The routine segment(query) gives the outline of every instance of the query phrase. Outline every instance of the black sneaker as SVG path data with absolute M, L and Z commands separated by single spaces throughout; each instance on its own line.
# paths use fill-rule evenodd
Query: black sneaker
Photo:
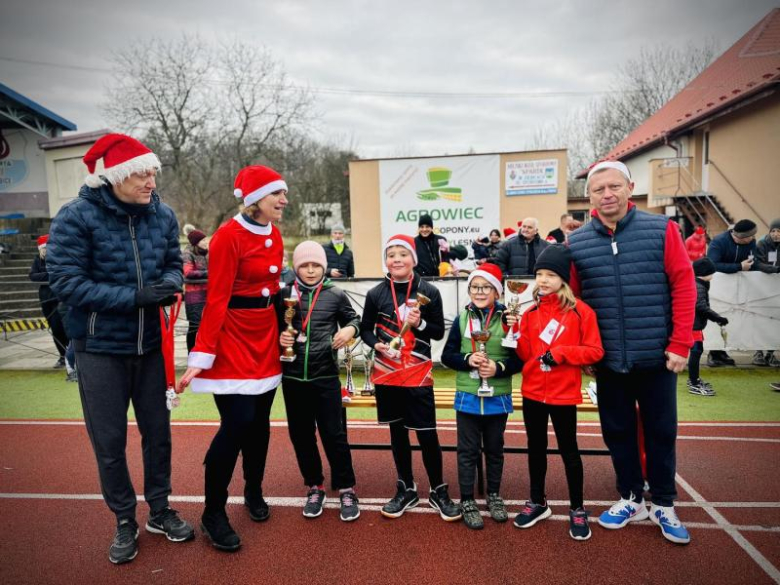
M 580 507 L 575 510 L 570 510 L 569 514 L 570 518 L 570 525 L 569 534 L 573 539 L 581 541 L 588 540 L 591 536 L 591 531 L 588 522 L 588 517 L 589 513 L 581 507 Z
M 75 369 L 68 372 L 67 371 L 66 378 L 66 382 L 78 382 L 78 377 L 77 372 Z
M 465 525 L 470 529 L 477 530 L 483 529 L 484 523 L 475 500 L 471 499 L 466 499 L 461 501 L 460 507 Z
M 245 493 L 244 497 L 245 501 L 244 504 L 248 510 L 250 519 L 256 522 L 262 522 L 267 520 L 270 516 L 270 509 L 267 503 L 262 496 L 250 496 Z
M 488 493 L 487 500 L 487 504 L 490 514 L 494 521 L 502 523 L 508 521 L 508 514 L 503 500 L 498 493 Z
M 159 534 L 165 534 L 168 540 L 175 542 L 182 542 L 194 538 L 194 531 L 193 527 L 179 517 L 177 511 L 167 507 L 150 515 L 145 527 L 148 532 Z
M 771 388 L 776 391 L 780 391 L 780 382 L 773 382 L 771 383 L 770 384 L 770 388 Z
M 109 550 L 109 560 L 115 564 L 123 564 L 131 561 L 137 556 L 138 550 L 137 540 L 139 532 L 138 525 L 135 520 L 130 519 L 126 519 L 119 522 L 114 538 Z
M 323 505 L 326 499 L 326 495 L 324 491 L 319 489 L 314 485 L 308 492 L 306 498 L 306 503 L 303 509 L 303 515 L 308 518 L 314 518 L 320 516 L 323 510 Z
M 241 542 L 240 538 L 230 525 L 226 512 L 223 510 L 215 512 L 204 511 L 201 522 L 201 530 L 214 547 L 220 550 L 230 552 L 238 550 L 241 546 Z
M 698 381 L 692 382 L 691 380 L 687 380 L 687 385 L 689 393 L 694 395 L 705 396 L 714 396 L 715 392 L 709 384 L 705 383 L 700 379 L 696 380 Z
M 382 515 L 389 518 L 399 518 L 408 509 L 414 508 L 419 502 L 418 495 L 416 489 L 416 484 L 412 484 L 412 487 L 408 488 L 402 480 L 397 480 L 397 493 L 393 498 L 382 507 L 381 512 Z
M 61 356 L 57 361 L 53 367 L 55 369 L 60 369 L 65 368 L 66 363 L 65 362 L 65 358 Z
M 360 516 L 359 501 L 354 491 L 348 491 L 340 494 L 340 519 L 343 521 L 348 522 L 356 520 Z
M 530 501 L 527 501 L 522 511 L 514 518 L 514 526 L 521 529 L 530 528 L 538 522 L 549 517 L 552 513 L 550 508 L 546 504 L 544 505 L 536 504 Z
M 438 510 L 443 520 L 450 522 L 460 520 L 462 516 L 459 506 L 452 501 L 448 494 L 448 488 L 447 484 L 442 484 L 429 492 L 429 503 L 433 508 Z

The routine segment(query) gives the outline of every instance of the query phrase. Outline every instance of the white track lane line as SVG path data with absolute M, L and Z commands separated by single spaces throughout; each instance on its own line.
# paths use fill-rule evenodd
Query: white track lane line
M 724 516 L 719 513 L 713 506 L 686 481 L 677 473 L 675 477 L 677 482 L 688 494 L 694 501 L 700 504 L 710 517 L 711 516 L 718 526 L 722 528 L 776 583 L 780 583 L 780 571 L 765 557 L 739 532 L 739 528 L 729 523 Z
M 37 500 L 103 501 L 102 494 L 57 494 L 35 493 L 0 493 L 0 499 L 15 500 L 28 499 Z M 677 502 L 677 507 L 700 507 L 706 509 L 714 507 L 752 507 L 775 508 L 780 507 L 779 502 Z M 297 508 L 302 506 L 305 500 L 304 496 L 298 497 L 265 497 L 268 506 Z M 740 525 L 732 525 L 725 522 L 729 529 L 733 531 L 780 533 L 780 526 Z M 360 498 L 360 509 L 367 511 L 380 511 L 387 498 Z M 202 504 L 205 500 L 204 496 L 172 496 L 168 499 L 173 503 L 189 503 Z M 688 527 L 708 530 L 723 529 L 728 531 L 724 525 L 716 521 L 716 523 L 685 523 Z M 423 506 L 408 510 L 407 513 L 438 514 L 435 509 Z M 337 510 L 339 506 L 335 497 L 329 495 L 324 507 Z M 585 501 L 584 506 L 609 506 L 615 502 L 609 501 Z M 227 499 L 230 505 L 244 505 L 243 497 L 233 495 Z M 525 502 L 521 500 L 504 500 L 507 506 L 520 508 Z M 568 506 L 568 501 L 548 500 L 549 506 Z M 568 515 L 554 514 L 549 519 L 559 521 L 569 521 Z M 653 523 L 647 520 L 635 524 L 656 528 Z M 476 500 L 481 507 L 486 505 L 485 500 Z M 480 515 L 488 517 L 489 513 L 483 510 Z M 138 502 L 144 502 L 143 496 L 137 496 Z M 597 522 L 595 515 L 588 522 Z M 421 503 L 426 504 L 427 500 L 421 497 Z M 514 517 L 516 512 L 511 511 L 509 516 Z

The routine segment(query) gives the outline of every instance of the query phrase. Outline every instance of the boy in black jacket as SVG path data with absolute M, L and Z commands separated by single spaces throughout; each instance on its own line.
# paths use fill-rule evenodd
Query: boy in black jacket
M 315 518 L 321 515 L 326 497 L 322 463 L 317 445 L 316 434 L 317 428 L 332 472 L 332 487 L 339 490 L 341 521 L 353 521 L 359 517 L 358 499 L 354 491 L 355 476 L 346 432 L 342 425 L 342 405 L 337 352 L 359 333 L 359 320 L 346 294 L 324 277 L 327 262 L 325 252 L 321 245 L 312 241 L 304 241 L 297 246 L 293 255 L 293 266 L 297 277 L 295 282 L 282 290 L 282 299 L 297 298 L 298 302 L 292 323 L 296 335 L 285 332 L 285 325 L 281 326 L 280 344 L 285 348 L 293 347 L 295 355 L 294 361 L 283 361 L 283 393 L 287 412 L 289 433 L 304 482 L 308 489 L 303 515 L 308 518 Z M 280 317 L 284 314 L 283 306 Z
M 688 389 L 691 394 L 703 396 L 714 396 L 715 392 L 710 384 L 702 380 L 699 376 L 699 365 L 703 350 L 703 330 L 706 326 L 708 320 L 723 326 L 728 325 L 728 320 L 720 315 L 710 308 L 708 294 L 710 283 L 716 270 L 716 266 L 710 258 L 706 256 L 695 261 L 693 267 L 696 278 L 697 298 L 693 330 L 694 344 L 690 352 L 688 362 L 689 378 L 687 382 Z
M 390 237 L 384 248 L 388 278 L 368 292 L 361 324 L 361 335 L 366 345 L 376 350 L 375 369 L 372 379 L 375 385 L 379 424 L 390 424 L 391 445 L 398 476 L 396 495 L 382 508 L 381 513 L 388 518 L 399 518 L 406 510 L 417 505 L 419 501 L 412 471 L 412 456 L 408 430 L 415 430 L 430 483 L 429 503 L 447 521 L 460 520 L 460 509 L 449 497 L 447 485 L 443 481 L 442 456 L 436 426 L 430 342 L 444 337 L 444 320 L 441 296 L 438 290 L 413 272 L 417 259 L 414 239 L 404 234 Z M 417 294 L 427 297 L 427 303 L 416 304 Z M 395 341 L 399 336 L 402 340 L 399 346 Z

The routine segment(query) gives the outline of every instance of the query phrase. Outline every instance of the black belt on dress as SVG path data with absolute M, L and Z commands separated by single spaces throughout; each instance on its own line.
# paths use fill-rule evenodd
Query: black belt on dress
M 262 296 L 258 297 L 242 296 L 234 295 L 230 297 L 228 308 L 231 309 L 251 309 L 266 308 L 274 304 L 276 295 L 269 295 L 267 298 Z

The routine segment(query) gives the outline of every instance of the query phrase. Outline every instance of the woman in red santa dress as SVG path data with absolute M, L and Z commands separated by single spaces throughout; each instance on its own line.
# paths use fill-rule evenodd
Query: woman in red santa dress
M 235 180 L 235 195 L 243 200 L 243 210 L 215 232 L 210 244 L 209 290 L 196 343 L 188 359 L 188 368 L 178 385 L 181 392 L 191 381 L 193 393 L 213 393 L 222 421 L 205 457 L 205 509 L 202 516 L 201 529 L 213 545 L 220 550 L 235 551 L 241 546 L 240 538 L 231 527 L 226 512 L 228 489 L 240 450 L 243 458 L 245 504 L 253 521 L 263 521 L 269 517 L 269 509 L 262 496 L 262 484 L 270 432 L 269 416 L 276 389 L 282 379 L 275 305 L 278 301 L 279 277 L 283 259 L 283 241 L 278 228 L 272 224 L 279 220 L 287 203 L 287 184 L 277 172 L 264 166 L 249 166 L 240 171 Z

